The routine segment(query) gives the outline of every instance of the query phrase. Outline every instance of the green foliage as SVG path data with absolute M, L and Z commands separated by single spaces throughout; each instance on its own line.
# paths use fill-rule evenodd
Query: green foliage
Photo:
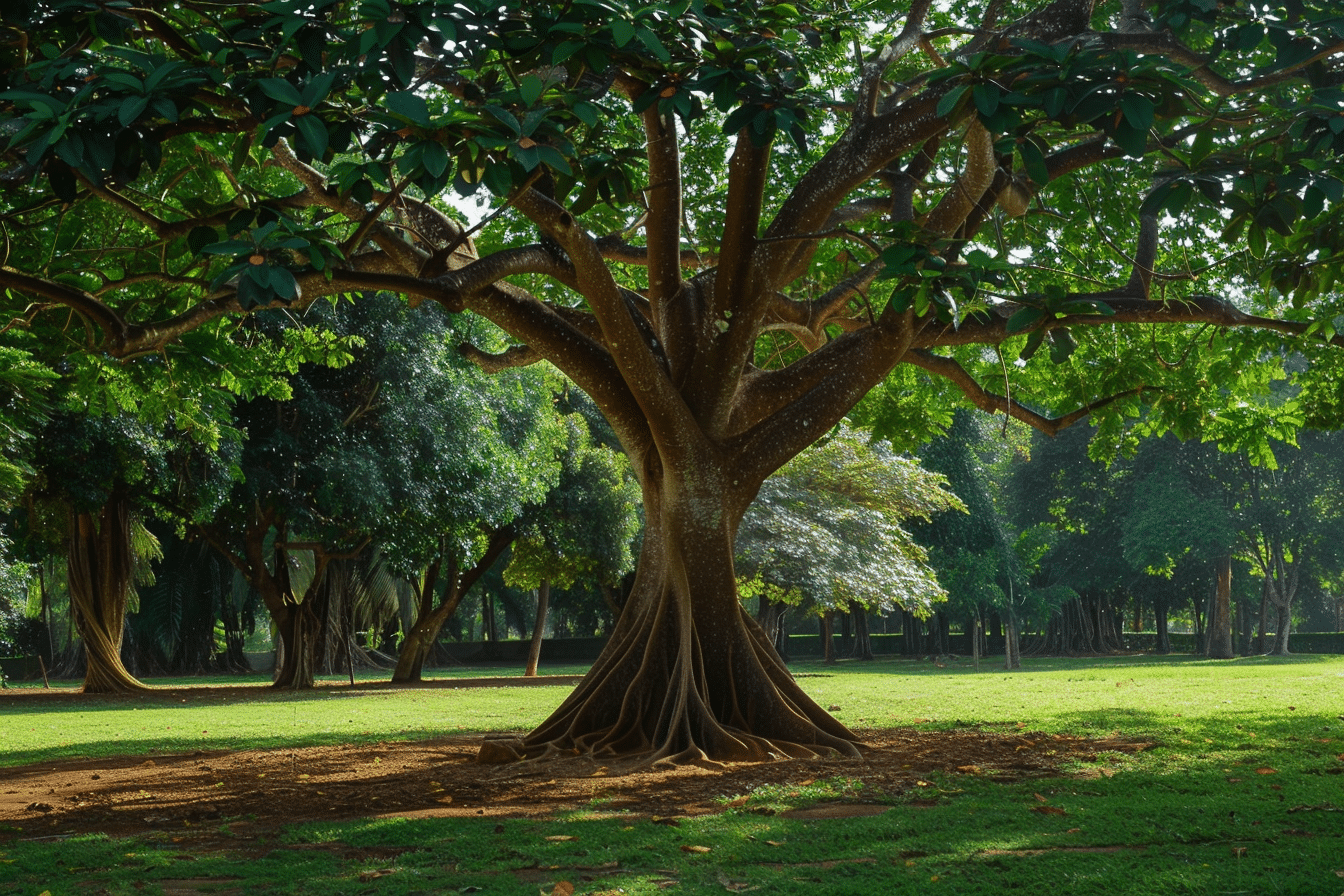
M 639 493 L 624 455 L 592 441 L 586 424 L 577 412 L 565 415 L 566 445 L 561 455 L 559 479 L 543 501 L 530 506 L 516 527 L 520 535 L 513 545 L 510 561 L 504 572 L 504 582 L 515 588 L 534 588 L 549 580 L 554 588 L 568 589 L 578 582 L 613 585 L 634 567 L 633 545 L 640 527 Z
M 0 345 L 0 509 L 5 508 L 19 496 L 33 471 L 29 461 L 35 436 L 47 417 L 48 405 L 45 394 L 56 374 L 36 362 L 24 351 Z
M 900 607 L 923 616 L 946 595 L 927 563 L 927 554 L 902 525 L 903 521 L 966 508 L 946 487 L 944 479 L 897 455 L 884 443 L 870 441 L 868 435 L 842 425 L 829 439 L 798 456 L 765 483 L 739 529 L 736 544 L 737 569 L 752 585 L 752 593 L 771 586 L 775 597 L 792 603 L 808 598 L 819 608 L 829 609 L 855 603 L 884 613 Z

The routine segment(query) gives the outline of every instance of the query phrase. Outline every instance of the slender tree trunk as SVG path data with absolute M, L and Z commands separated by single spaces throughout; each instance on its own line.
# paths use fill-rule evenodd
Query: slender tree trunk
M 1291 627 L 1291 609 L 1284 607 L 1276 607 L 1277 622 L 1273 648 L 1271 654 L 1277 656 L 1285 656 L 1290 655 L 1289 642 Z
M 1168 605 L 1165 597 L 1161 597 L 1154 600 L 1154 612 L 1156 631 L 1156 650 L 1158 654 L 1165 655 L 1170 654 L 1171 646 L 1168 619 Z
M 548 720 L 518 743 L 485 743 L 480 761 L 506 761 L 520 756 L 569 755 L 575 750 L 596 755 L 639 755 L 647 761 L 758 760 L 784 755 L 807 756 L 836 752 L 857 757 L 857 737 L 829 715 L 797 686 L 761 629 L 739 603 L 733 563 L 733 535 L 751 496 L 714 467 L 714 460 L 697 458 L 695 478 L 658 469 L 644 471 L 645 534 L 634 587 L 614 633 L 585 679 Z
M 1262 587 L 1262 593 L 1258 621 L 1258 631 L 1255 649 L 1257 653 L 1266 653 L 1268 649 L 1267 642 L 1267 635 L 1269 620 L 1269 613 L 1270 593 L 1272 585 L 1270 576 L 1267 572 Z
M 819 630 L 823 651 L 823 661 L 828 664 L 835 664 L 837 660 L 834 644 L 833 622 L 834 618 L 833 611 L 827 610 L 818 617 Z
M 113 497 L 96 513 L 72 513 L 69 520 L 68 557 L 68 580 L 72 617 L 84 645 L 86 664 L 83 692 L 102 694 L 134 692 L 147 689 L 124 666 L 121 655 L 126 610 L 133 579 L 133 563 L 129 508 L 124 500 Z
M 850 606 L 853 619 L 854 643 L 851 653 L 853 657 L 863 660 L 873 660 L 874 658 L 866 608 L 855 604 Z
M 432 650 L 443 625 L 459 606 L 464 593 L 454 588 L 455 582 L 449 581 L 449 593 L 443 602 L 426 613 L 420 615 L 402 643 L 398 656 L 398 661 L 392 677 L 393 683 L 410 683 L 422 681 L 423 667 Z
M 543 579 L 538 589 L 536 619 L 533 630 L 524 677 L 535 677 L 537 672 L 550 594 L 550 583 L 549 579 Z
M 392 681 L 396 683 L 410 683 L 422 680 L 423 665 L 431 653 L 442 627 L 458 608 L 462 600 L 474 584 L 499 558 L 516 536 L 511 527 L 504 527 L 493 532 L 484 554 L 472 568 L 462 572 L 456 562 L 450 559 L 445 577 L 446 591 L 442 604 L 435 605 L 436 583 L 441 571 L 442 558 L 437 559 L 428 567 L 417 588 L 417 617 L 402 643 Z
M 1214 598 L 1208 621 L 1208 642 L 1207 654 L 1210 658 L 1229 659 L 1235 657 L 1232 641 L 1231 596 L 1232 559 L 1230 553 L 1217 560 Z
M 1010 609 L 1003 621 L 1005 640 L 1005 670 L 1015 670 L 1021 668 L 1019 634 L 1016 616 Z
M 1238 638 L 1237 653 L 1241 656 L 1247 656 L 1251 654 L 1252 626 L 1252 618 L 1250 610 L 1245 600 L 1238 600 L 1236 604 L 1236 614 Z
M 902 610 L 902 653 L 907 656 L 915 656 L 921 652 L 920 633 L 920 620 L 912 612 Z

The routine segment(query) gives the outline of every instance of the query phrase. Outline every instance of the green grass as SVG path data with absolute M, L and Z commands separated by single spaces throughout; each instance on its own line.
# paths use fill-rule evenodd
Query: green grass
M 597 801 L 552 820 L 381 819 L 296 825 L 246 851 L 192 849 L 190 835 L 0 842 L 0 894 L 172 893 L 217 891 L 298 894 L 550 893 L 564 880 L 583 894 L 634 894 L 679 893 L 863 894 L 997 894 L 1019 892 L 1074 894 L 1286 894 L 1337 896 L 1344 882 L 1344 658 L 1313 656 L 1212 662 L 1193 658 L 1029 661 L 1021 673 L 894 661 L 866 664 L 795 664 L 806 689 L 855 728 L 907 725 L 930 729 L 975 724 L 986 728 L 1098 735 L 1116 732 L 1157 743 L 1152 750 L 1090 766 L 1091 774 L 1002 784 L 971 775 L 932 777 L 916 803 L 897 797 L 891 810 L 879 816 L 817 820 L 758 814 L 821 800 L 873 799 L 851 779 L 839 778 L 762 788 L 741 805 L 671 825 L 621 815 Z M 318 731 L 274 728 L 289 714 L 353 718 L 377 740 L 533 724 L 564 691 L 533 689 L 335 693 L 265 695 L 227 704 L 162 706 L 112 704 L 95 711 L 75 700 L 32 710 L 0 697 L 0 761 L 11 763 L 42 748 L 30 738 L 13 747 L 13 723 L 56 730 L 71 744 L 107 746 L 109 719 L 89 720 L 100 711 L 119 713 L 113 725 L 154 719 L 154 723 L 228 726 L 231 746 L 251 746 Z
M 358 676 L 353 689 L 345 678 L 324 680 L 312 691 L 271 690 L 264 676 L 146 679 L 146 683 L 175 693 L 93 698 L 64 693 L 58 701 L 17 695 L 9 699 L 0 691 L 0 768 L 44 760 L 213 749 L 244 749 L 376 742 L 517 729 L 540 723 L 572 688 L 568 685 L 534 685 L 526 687 L 436 687 L 387 689 L 387 674 Z M 451 671 L 455 678 L 520 677 L 518 667 L 478 666 Z M 585 673 L 586 666 L 564 665 L 541 670 L 546 675 L 572 675 Z M 239 684 L 238 692 L 224 697 L 210 687 Z

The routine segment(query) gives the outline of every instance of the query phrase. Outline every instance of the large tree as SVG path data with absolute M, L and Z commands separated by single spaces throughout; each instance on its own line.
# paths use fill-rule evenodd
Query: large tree
M 985 410 L 1007 412 L 1050 432 L 1099 411 L 1116 426 L 1138 401 L 1151 401 L 1150 426 L 1174 426 L 1241 380 L 1268 340 L 1253 333 L 1334 336 L 1328 290 L 1340 265 L 1341 37 L 1332 2 L 1212 4 L 1200 0 L 967 3 L 945 12 L 922 0 L 898 11 L 884 3 L 754 5 L 695 0 L 643 6 L 608 0 L 565 3 L 293 0 L 243 5 L 186 2 L 152 8 L 72 1 L 22 4 L 6 46 L 7 179 L 27 186 L 5 200 L 4 221 L 24 246 L 0 273 L 17 318 L 33 326 L 71 317 L 77 349 L 134 364 L 229 316 L 265 305 L 301 306 L 319 296 L 377 288 L 482 314 L 517 340 L 502 356 L 471 352 L 487 368 L 548 359 L 590 395 L 616 431 L 640 480 L 647 528 L 633 591 L 602 659 L 558 711 L 511 752 L 586 751 L 642 754 L 652 759 L 745 758 L 856 750 L 857 738 L 801 692 L 737 600 L 731 548 L 736 527 L 765 478 L 821 435 L 898 367 L 921 393 L 947 383 Z M 483 186 L 499 200 L 479 242 L 436 203 L 451 185 L 464 194 Z M 28 250 L 94 213 L 120 221 L 119 238 L 90 255 L 76 237 L 63 253 Z

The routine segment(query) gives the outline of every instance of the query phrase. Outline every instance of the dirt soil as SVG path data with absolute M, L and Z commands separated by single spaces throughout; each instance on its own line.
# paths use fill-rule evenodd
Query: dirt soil
M 856 797 L 842 804 L 795 811 L 860 814 L 895 798 L 926 805 L 937 799 L 937 787 L 926 779 L 938 773 L 983 776 L 1002 781 L 1070 774 L 1109 775 L 1118 753 L 1132 753 L 1151 745 L 1119 738 L 1087 739 L 1072 736 L 977 730 L 926 731 L 900 728 L 860 731 L 869 748 L 862 760 L 836 758 L 667 768 L 640 767 L 586 757 L 488 766 L 475 761 L 483 738 L 467 736 L 408 742 L 236 751 L 212 751 L 56 762 L 0 769 L 0 838 L 95 832 L 122 835 L 228 826 L 230 837 L 256 835 L 296 821 L 366 817 L 542 817 L 601 801 L 602 809 L 658 818 L 716 812 L 762 785 L 796 785 L 836 777 L 863 781 Z

